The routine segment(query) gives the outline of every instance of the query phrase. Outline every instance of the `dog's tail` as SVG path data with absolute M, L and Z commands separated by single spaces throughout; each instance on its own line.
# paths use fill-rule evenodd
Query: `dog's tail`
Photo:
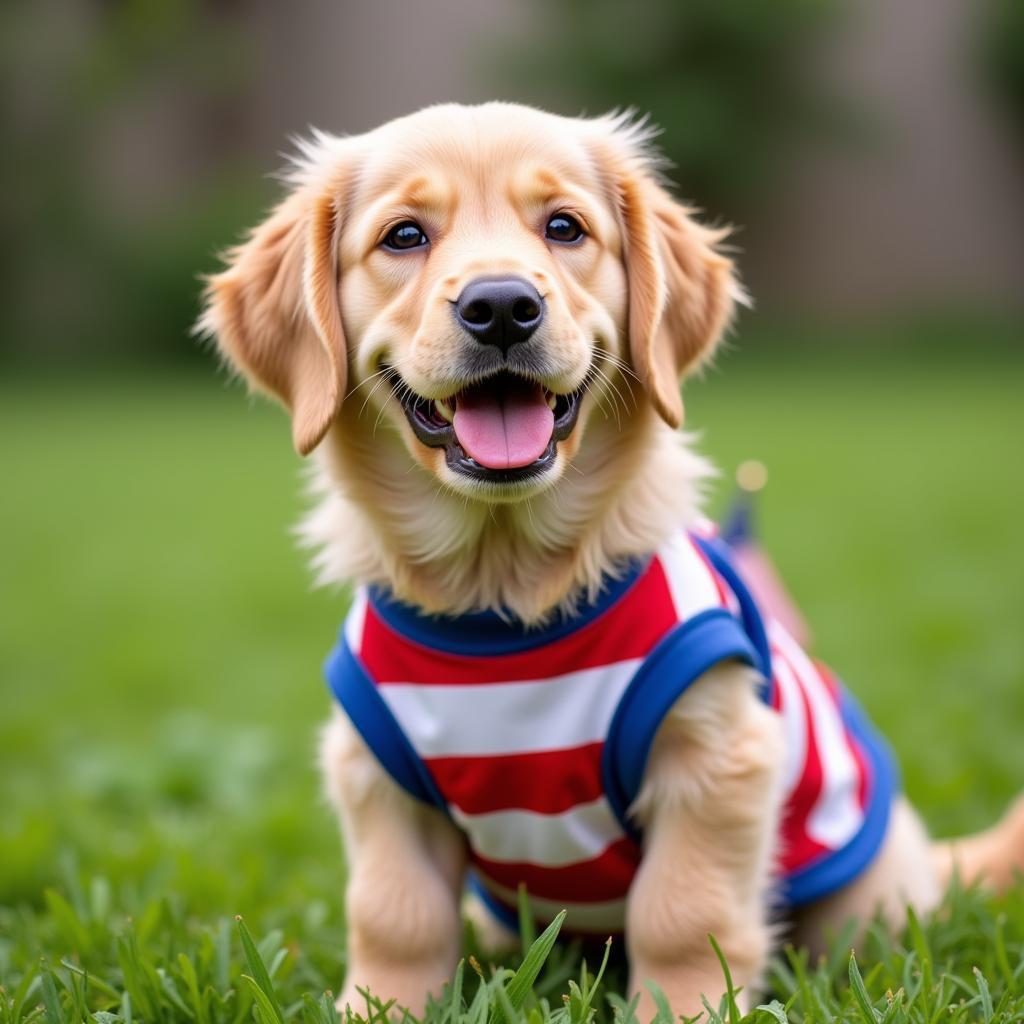
M 1009 887 L 1019 875 L 1024 874 L 1024 795 L 1020 795 L 1013 803 L 1000 821 L 990 828 L 968 836 L 934 842 L 932 846 L 932 857 L 936 872 L 943 886 L 947 886 L 955 874 L 961 882 L 968 885 L 979 882 L 1000 891 Z

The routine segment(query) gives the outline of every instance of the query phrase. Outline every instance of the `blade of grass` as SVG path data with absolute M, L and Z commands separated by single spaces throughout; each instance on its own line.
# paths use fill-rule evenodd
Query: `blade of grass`
M 465 960 L 460 958 L 450 988 L 448 1012 L 447 1017 L 449 1024 L 458 1024 L 462 1009 L 462 997 L 465 967 Z
M 209 1024 L 209 1019 L 205 1003 L 201 995 L 195 968 L 191 960 L 183 953 L 178 953 L 177 960 L 180 974 L 185 984 L 196 1018 L 200 1024 Z
M 564 909 L 559 913 L 545 930 L 531 945 L 520 967 L 504 989 L 514 1010 L 520 1009 L 528 996 L 543 966 L 551 952 L 567 913 Z M 504 1017 L 503 1012 L 495 1012 L 495 1024 L 500 1024 Z
M 708 934 L 708 939 L 714 951 L 722 970 L 726 986 L 726 994 L 727 1017 L 729 1024 L 738 1024 L 741 1014 L 735 997 L 736 993 L 733 982 L 732 976 L 725 957 L 719 945 L 713 935 Z
M 278 1008 L 271 1000 L 261 986 L 252 976 L 242 974 L 242 980 L 250 987 L 262 1024 L 283 1024 L 283 1018 Z
M 58 994 L 55 976 L 48 962 L 44 959 L 40 962 L 41 974 L 41 984 L 43 1004 L 46 1011 L 48 1024 L 69 1024 Z
M 849 979 L 852 992 L 865 1024 L 879 1024 L 881 1016 L 872 1005 L 857 964 L 855 954 L 851 953 L 849 960 Z
M 22 1019 L 22 1009 L 26 1002 L 33 997 L 40 985 L 39 966 L 33 964 L 26 972 L 16 988 L 11 1000 L 11 1019 L 14 1024 L 18 1024 Z
M 787 1014 L 783 1005 L 776 1000 L 772 1000 L 770 1003 L 757 1006 L 754 1011 L 770 1016 L 779 1024 L 789 1024 L 789 1019 Z
M 656 1015 L 652 1024 L 674 1024 L 674 1014 L 666 996 L 659 986 L 652 979 L 646 979 L 645 986 L 651 994 L 656 1006 Z
M 524 957 L 536 939 L 535 921 L 530 908 L 529 897 L 525 884 L 520 882 L 517 891 L 517 902 L 518 918 L 521 946 Z
M 238 916 L 236 920 L 244 955 L 251 974 L 251 979 L 265 997 L 265 1001 L 269 1004 L 272 1016 L 268 1018 L 268 1024 L 275 1020 L 280 1024 L 284 1022 L 283 1014 L 274 987 L 267 969 L 252 937 L 242 918 Z M 264 1001 L 258 1000 L 262 1007 Z
M 978 993 L 985 1021 L 990 1021 L 993 1016 L 993 1005 L 989 986 L 983 973 L 978 967 L 974 967 L 973 972 L 978 985 Z
M 995 941 L 994 945 L 996 961 L 1010 995 L 1017 995 L 1017 975 L 1011 968 L 1006 946 L 1005 933 L 1007 918 L 1005 913 L 1001 913 L 996 918 Z
M 61 959 L 61 965 L 74 975 L 81 976 L 85 982 L 100 991 L 115 1001 L 119 998 L 119 992 L 110 984 L 95 975 L 91 975 L 79 966 L 66 959 Z
M 911 938 L 913 949 L 920 964 L 921 976 L 921 985 L 920 996 L 924 1020 L 931 1020 L 933 1010 L 931 1001 L 933 997 L 933 975 L 932 954 L 919 920 L 912 907 L 908 907 L 908 930 Z

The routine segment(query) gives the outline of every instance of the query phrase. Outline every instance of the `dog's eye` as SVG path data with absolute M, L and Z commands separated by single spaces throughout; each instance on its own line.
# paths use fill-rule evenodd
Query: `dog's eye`
M 383 243 L 386 248 L 397 251 L 405 251 L 421 247 L 427 244 L 429 240 L 419 225 L 413 221 L 405 221 L 392 228 L 385 238 Z
M 579 222 L 569 214 L 560 213 L 551 217 L 546 225 L 545 236 L 551 240 L 563 243 L 570 243 L 578 241 L 585 233 Z

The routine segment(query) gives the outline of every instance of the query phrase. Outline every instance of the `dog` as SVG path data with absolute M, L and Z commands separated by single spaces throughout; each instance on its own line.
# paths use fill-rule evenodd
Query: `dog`
M 744 296 L 720 229 L 707 226 L 669 193 L 646 124 L 623 114 L 576 120 L 506 103 L 434 106 L 356 137 L 313 134 L 287 172 L 287 197 L 208 280 L 201 329 L 245 380 L 287 407 L 297 452 L 315 455 L 318 503 L 302 527 L 321 581 L 354 581 L 357 594 L 327 672 L 338 706 L 323 736 L 321 758 L 328 794 L 339 812 L 348 859 L 348 972 L 338 1006 L 360 1006 L 363 986 L 418 1013 L 450 976 L 461 947 L 460 900 L 468 874 L 477 886 L 473 913 L 495 942 L 505 936 L 520 883 L 541 922 L 568 906 L 568 930 L 623 933 L 640 1014 L 655 1013 L 647 981 L 659 985 L 677 1013 L 694 1014 L 723 987 L 708 935 L 714 934 L 747 1001 L 759 984 L 781 919 L 789 921 L 795 941 L 818 945 L 826 925 L 880 910 L 895 926 L 907 908 L 932 909 L 952 874 L 1005 887 L 1024 862 L 1024 803 L 988 832 L 953 842 L 932 842 L 908 801 L 897 793 L 888 750 L 831 673 L 812 662 L 756 602 L 699 510 L 709 470 L 684 433 L 680 380 L 710 358 Z

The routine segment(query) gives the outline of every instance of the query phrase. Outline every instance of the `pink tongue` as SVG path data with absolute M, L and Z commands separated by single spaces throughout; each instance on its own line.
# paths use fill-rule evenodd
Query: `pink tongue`
M 481 386 L 459 396 L 454 417 L 454 430 L 459 443 L 474 460 L 489 469 L 506 469 L 526 466 L 537 460 L 544 452 L 550 442 L 554 426 L 554 416 L 546 401 L 542 387 L 526 385 L 499 393 Z

